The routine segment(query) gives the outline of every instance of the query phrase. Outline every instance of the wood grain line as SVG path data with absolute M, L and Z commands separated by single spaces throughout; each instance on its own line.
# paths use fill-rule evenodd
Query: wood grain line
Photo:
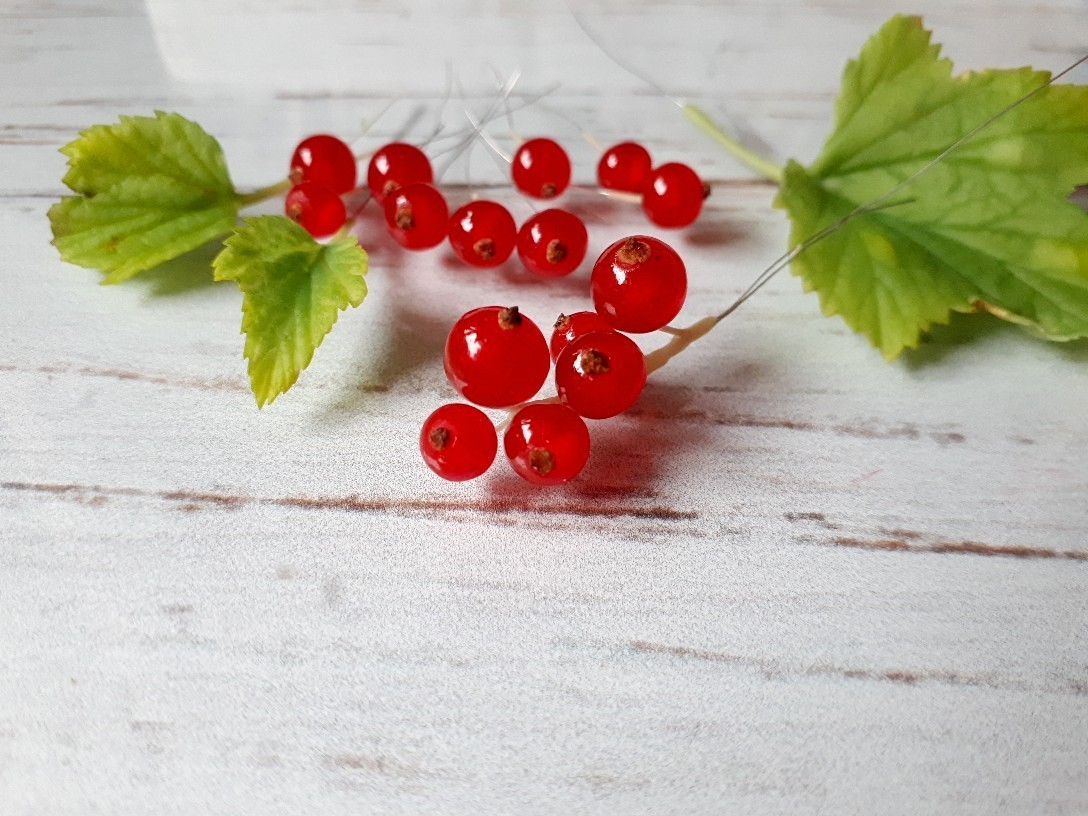
M 0 489 L 61 497 L 91 505 L 102 504 L 112 498 L 139 498 L 154 499 L 178 505 L 179 509 L 190 512 L 212 507 L 235 509 L 250 505 L 271 506 L 317 511 L 331 510 L 338 511 L 433 517 L 436 512 L 451 517 L 461 512 L 495 513 L 536 513 L 546 515 L 645 519 L 667 522 L 693 521 L 699 518 L 699 513 L 658 506 L 635 507 L 596 500 L 580 502 L 568 501 L 545 505 L 515 497 L 498 497 L 488 500 L 457 501 L 437 499 L 364 498 L 358 495 L 314 497 L 307 496 L 259 497 L 239 494 L 185 490 L 159 491 L 128 487 L 108 487 L 96 485 L 18 482 L 0 482 Z
M 628 416 L 638 416 L 656 419 L 682 420 L 734 427 L 781 429 L 794 431 L 827 433 L 871 439 L 929 440 L 942 446 L 965 443 L 967 439 L 963 433 L 931 430 L 924 430 L 911 423 L 901 423 L 894 426 L 858 423 L 822 424 L 809 421 L 781 418 L 740 415 L 720 415 L 697 409 L 677 410 L 664 410 L 644 408 L 636 406 L 626 412 Z
M 222 378 L 204 379 L 188 377 L 170 377 L 117 368 L 76 367 L 65 363 L 59 363 L 30 367 L 21 367 L 13 365 L 0 365 L 0 373 L 25 373 L 50 375 L 61 374 L 69 374 L 85 377 L 140 382 L 156 385 L 210 391 L 248 391 L 246 384 L 241 379 L 233 380 Z
M 400 761 L 392 757 L 380 755 L 373 756 L 356 753 L 350 754 L 345 753 L 325 758 L 326 763 L 331 767 L 342 770 L 351 771 L 360 771 L 377 775 L 410 778 L 416 778 L 433 775 L 418 766 Z
M 884 550 L 944 554 L 965 554 L 994 557 L 1003 557 L 1027 559 L 1052 559 L 1082 561 L 1088 561 L 1088 552 L 1012 545 L 995 545 L 969 540 L 958 541 L 912 542 L 899 538 L 862 539 L 848 536 L 837 536 L 829 542 L 835 546 L 874 550 Z
M 43 199 L 58 200 L 69 192 L 58 188 L 54 190 L 6 190 L 0 191 L 0 199 L 8 200 L 29 199 Z
M 246 392 L 250 389 L 243 379 L 179 377 L 170 377 L 127 369 L 113 368 L 101 368 L 86 366 L 77 368 L 68 364 L 54 364 L 31 367 L 20 367 L 2 363 L 0 373 L 68 374 L 92 378 L 98 378 L 145 383 L 164 387 L 211 391 Z M 356 386 L 358 391 L 369 393 L 385 393 L 391 389 L 388 385 L 376 383 L 361 383 Z
M 1024 684 L 1010 679 L 982 674 L 969 674 L 954 670 L 896 669 L 880 669 L 865 667 L 850 667 L 821 663 L 809 665 L 789 665 L 770 660 L 697 648 L 638 640 L 632 640 L 628 645 L 631 650 L 641 653 L 663 655 L 689 660 L 732 665 L 757 669 L 768 678 L 801 677 L 830 677 L 913 686 L 925 683 L 933 683 L 952 686 L 1067 694 L 1078 696 L 1088 696 L 1088 685 L 1074 679 L 1056 687 L 1041 688 Z
M 1054 548 L 1013 545 L 995 545 L 973 540 L 949 541 L 928 536 L 923 532 L 901 528 L 880 528 L 879 535 L 867 535 L 863 536 L 839 534 L 826 538 L 807 537 L 802 539 L 807 543 L 867 550 L 933 554 L 946 554 L 1031 559 L 1088 561 L 1088 551 L 1065 550 Z M 783 517 L 788 521 L 815 526 L 828 531 L 844 531 L 845 525 L 828 519 L 822 512 L 786 512 Z
M 52 146 L 56 144 L 56 140 L 52 139 L 14 136 L 6 136 L 0 135 L 0 145 L 11 146 Z

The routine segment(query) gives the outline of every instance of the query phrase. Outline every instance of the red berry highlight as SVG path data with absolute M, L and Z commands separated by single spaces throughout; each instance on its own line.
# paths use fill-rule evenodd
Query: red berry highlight
M 605 250 L 595 264 L 591 274 L 591 293 L 596 311 L 614 328 L 624 332 L 643 333 L 663 328 L 678 314 L 685 301 L 687 282 L 685 265 L 679 255 L 670 247 L 659 239 L 643 235 L 636 235 L 617 241 Z
M 449 219 L 448 205 L 440 192 L 429 184 L 413 183 L 394 190 L 386 198 L 383 205 L 386 224 L 390 235 L 403 247 L 414 250 L 428 249 L 438 245 L 446 238 Z
M 611 147 L 602 155 L 597 168 L 598 183 L 601 188 L 626 192 L 641 193 L 645 182 L 652 169 L 652 162 L 650 154 L 642 145 L 632 142 L 624 142 Z
M 529 196 L 544 199 L 554 198 L 560 194 L 568 187 L 571 177 L 571 162 L 566 152 L 556 141 L 545 138 L 533 138 L 521 144 L 513 157 L 511 168 L 513 182 L 519 190 Z
M 571 480 L 581 472 L 587 462 L 590 450 L 590 435 L 584 421 L 573 410 L 562 404 L 547 403 L 526 406 L 516 413 L 504 437 L 504 449 L 515 472 L 531 483 L 542 485 L 557 485 Z
M 420 435 L 420 450 L 424 461 L 432 471 L 443 478 L 452 481 L 462 481 L 475 478 L 486 472 L 493 462 L 497 452 L 498 443 L 496 430 L 490 419 L 477 407 L 456 403 L 451 403 L 442 406 L 433 412 L 423 424 Z
M 599 315 L 595 312 L 581 311 L 570 315 L 560 314 L 553 326 L 553 331 L 550 341 L 550 348 L 552 359 L 557 359 L 567 345 L 574 340 L 588 333 L 598 331 L 610 331 L 614 328 Z
M 486 268 L 498 266 L 508 259 L 515 247 L 517 230 L 514 220 L 504 206 L 491 201 L 481 200 L 471 202 L 457 209 L 449 220 L 448 231 L 451 248 L 460 259 L 471 265 Z
M 386 196 L 395 189 L 415 183 L 432 184 L 434 180 L 432 167 L 426 155 L 418 148 L 407 143 L 393 142 L 384 146 L 374 153 L 369 163 L 367 173 L 367 186 L 372 195 L 378 203 L 383 203 Z
M 340 195 L 351 191 L 356 186 L 357 172 L 356 160 L 350 147 L 337 137 L 326 134 L 318 134 L 306 138 L 299 143 L 292 156 L 289 177 L 292 185 L 298 185 L 304 182 L 316 182 L 330 189 L 333 193 Z
M 516 246 L 519 257 L 525 267 L 536 274 L 548 277 L 564 276 L 574 271 L 584 259 L 588 242 L 588 236 L 584 223 L 576 215 L 561 209 L 548 209 L 534 215 L 524 223 L 518 233 Z
M 346 220 L 346 210 L 340 196 L 327 187 L 317 182 L 304 182 L 290 189 L 285 199 L 285 214 L 298 223 L 314 237 L 319 238 L 330 236 L 342 227 Z
M 701 210 L 704 200 L 709 194 L 709 188 L 689 166 L 679 163 L 669 163 L 653 170 L 646 179 L 642 191 L 642 206 L 649 219 L 658 226 L 673 228 L 687 226 L 695 221 Z
M 547 343 L 537 325 L 521 314 L 516 307 L 491 306 L 475 309 L 462 316 L 454 325 L 447 339 L 444 354 L 444 366 L 449 383 L 467 400 L 486 407 L 507 407 L 529 400 L 538 392 L 547 378 L 551 362 Z
M 611 330 L 587 333 L 567 345 L 557 360 L 555 378 L 558 394 L 563 403 L 585 418 L 602 419 L 615 416 L 627 410 L 637 400 L 645 385 L 647 376 L 645 358 L 640 348 L 629 337 Z

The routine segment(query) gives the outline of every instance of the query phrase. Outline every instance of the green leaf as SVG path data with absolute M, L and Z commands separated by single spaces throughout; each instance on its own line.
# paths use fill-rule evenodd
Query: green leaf
M 825 315 L 837 314 L 892 359 L 906 347 L 916 347 L 921 333 L 933 323 L 946 323 L 952 311 L 988 311 L 1055 340 L 1088 335 L 1088 215 L 1066 199 L 1076 185 L 1088 181 L 1088 86 L 1052 85 L 1032 96 L 970 139 L 888 201 L 895 206 L 860 215 L 798 256 L 791 266 L 809 290 L 817 290 Z M 1049 74 L 1029 69 L 992 70 L 953 76 L 951 62 L 942 58 L 918 18 L 898 16 L 886 23 L 845 68 L 834 131 L 810 168 L 789 161 L 777 203 L 789 212 L 792 246 L 891 190 L 927 165 L 965 133 L 1047 82 Z
M 117 283 L 196 248 L 230 231 L 236 223 L 240 200 L 230 180 L 222 150 L 217 141 L 196 124 L 175 113 L 159 112 L 153 117 L 120 117 L 119 124 L 93 126 L 61 150 L 70 160 L 63 181 L 76 195 L 65 197 L 49 209 L 55 244 L 65 261 L 107 272 L 105 283 Z
M 245 350 L 252 389 L 260 408 L 280 395 L 288 390 L 311 360 L 315 351 L 337 320 L 340 310 L 360 305 L 367 292 L 364 276 L 367 270 L 367 256 L 354 237 L 340 237 L 325 245 L 317 243 L 300 225 L 283 216 L 262 216 L 247 219 L 226 242 L 213 264 L 217 280 L 235 280 L 244 293 L 242 330 L 246 335 Z

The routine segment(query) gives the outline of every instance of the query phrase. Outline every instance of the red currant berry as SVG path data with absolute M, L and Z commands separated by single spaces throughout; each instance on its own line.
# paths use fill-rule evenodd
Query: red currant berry
M 685 266 L 679 255 L 664 242 L 650 236 L 636 235 L 616 242 L 604 251 L 593 267 L 591 275 L 591 293 L 596 311 L 617 330 L 636 333 L 650 332 L 664 327 L 678 314 L 685 300 L 687 283 Z
M 564 405 L 551 403 L 524 406 L 513 418 L 504 438 L 504 448 L 514 470 L 526 480 L 539 485 L 555 485 L 565 483 L 578 475 L 586 464 L 590 450 L 590 435 L 585 423 L 574 411 Z
M 415 183 L 398 188 L 385 198 L 384 206 L 385 219 L 389 233 L 400 245 L 413 250 L 428 249 L 441 243 L 446 237 L 449 218 L 448 207 L 441 193 L 429 184 Z
M 625 142 L 611 147 L 602 155 L 597 168 L 598 183 L 601 188 L 634 193 L 641 193 L 646 179 L 651 172 L 652 162 L 649 152 L 641 145 L 633 142 Z
M 550 366 L 548 345 L 536 324 L 519 313 L 518 308 L 493 306 L 475 309 L 462 316 L 451 329 L 445 345 L 444 362 L 447 377 L 452 386 L 469 401 L 487 407 L 507 407 L 529 400 L 537 393 L 547 378 Z
M 647 375 L 645 358 L 640 348 L 629 338 L 614 330 L 586 334 L 570 343 L 557 359 L 555 381 L 560 399 L 579 415 L 587 418 L 602 419 L 618 415 L 633 405 L 645 386 Z
M 610 331 L 614 328 L 596 312 L 582 311 L 570 315 L 560 314 L 553 327 L 553 331 L 550 342 L 550 349 L 553 360 L 557 359 L 563 350 L 569 343 L 585 334 L 598 331 Z
M 290 189 L 285 200 L 285 214 L 304 228 L 315 238 L 326 237 L 333 234 L 343 226 L 346 220 L 346 210 L 340 196 L 327 187 L 316 182 L 304 182 Z
M 689 166 L 679 163 L 668 163 L 653 170 L 646 179 L 642 191 L 642 206 L 649 219 L 655 224 L 665 227 L 682 227 L 693 223 L 701 210 L 704 199 L 709 195 L 710 189 Z
M 378 203 L 383 203 L 386 196 L 396 188 L 415 183 L 432 184 L 434 179 L 430 161 L 420 149 L 407 143 L 393 142 L 382 147 L 373 155 L 368 165 L 367 178 L 367 186 L 372 195 Z
M 463 481 L 478 477 L 490 467 L 496 455 L 498 442 L 495 428 L 490 419 L 477 407 L 456 403 L 451 403 L 442 406 L 433 412 L 423 424 L 420 436 L 420 451 L 425 462 L 438 476 L 451 481 Z
M 585 256 L 588 240 L 587 230 L 580 218 L 562 209 L 548 209 L 533 216 L 523 224 L 517 235 L 517 249 L 519 257 L 527 269 L 542 276 L 556 277 L 570 274 L 579 266 Z
M 327 134 L 319 134 L 308 137 L 298 144 L 292 156 L 289 177 L 292 184 L 297 185 L 308 181 L 320 183 L 338 195 L 351 191 L 356 186 L 357 170 L 356 160 L 350 147 L 340 139 Z
M 495 267 L 507 260 L 513 251 L 516 241 L 517 229 L 513 218 L 505 207 L 494 202 L 482 200 L 471 202 L 456 210 L 449 220 L 448 230 L 450 243 L 456 255 L 468 264 L 479 267 Z
M 534 138 L 523 143 L 515 153 L 512 162 L 512 176 L 515 186 L 522 192 L 532 197 L 546 199 L 555 197 L 562 193 L 570 183 L 571 173 L 571 163 L 565 150 L 555 141 L 545 138 Z

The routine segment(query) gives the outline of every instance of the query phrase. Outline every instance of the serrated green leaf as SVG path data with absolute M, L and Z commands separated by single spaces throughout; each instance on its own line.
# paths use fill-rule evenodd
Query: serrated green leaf
M 260 408 L 288 390 L 311 360 L 315 351 L 337 320 L 340 311 L 361 304 L 367 292 L 364 279 L 367 269 L 367 256 L 354 237 L 342 237 L 323 245 L 316 242 L 300 225 L 282 216 L 263 216 L 247 219 L 226 242 L 213 264 L 217 280 L 235 280 L 244 293 L 242 331 L 246 334 L 245 349 L 252 389 Z
M 824 314 L 837 314 L 892 359 L 904 348 L 916 346 L 921 333 L 933 323 L 947 322 L 951 311 L 986 310 L 1056 340 L 1088 335 L 1088 215 L 1066 199 L 1076 185 L 1088 180 L 1088 86 L 1051 85 L 1010 111 L 909 184 L 891 207 L 859 216 L 794 259 L 792 268 L 820 298 Z M 886 193 L 934 160 L 963 134 L 1041 86 L 1050 75 L 1029 69 L 990 70 L 953 77 L 951 62 L 942 58 L 918 18 L 899 16 L 888 21 L 845 68 L 834 131 L 809 169 L 790 161 L 777 202 L 789 212 L 792 246 Z
M 175 113 L 159 112 L 153 117 L 121 116 L 118 124 L 93 126 L 61 150 L 70 160 L 64 183 L 77 195 L 64 197 L 49 209 L 55 244 L 64 260 L 108 273 L 104 283 L 117 283 L 196 248 L 230 231 L 236 222 L 240 201 L 230 180 L 222 150 L 217 141 L 196 124 Z

